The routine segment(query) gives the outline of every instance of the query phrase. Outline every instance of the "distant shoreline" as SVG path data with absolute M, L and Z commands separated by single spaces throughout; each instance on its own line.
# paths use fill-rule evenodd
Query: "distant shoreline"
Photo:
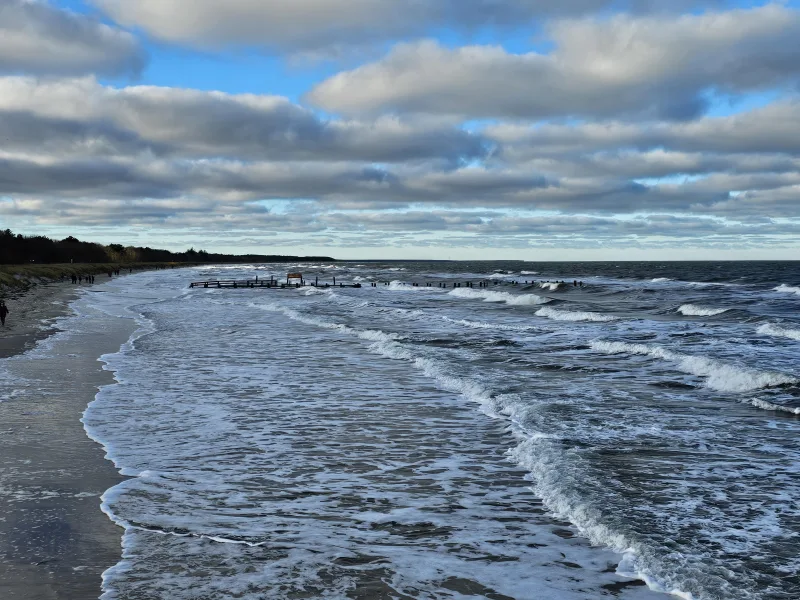
M 184 262 L 169 261 L 165 262 L 107 263 L 64 263 L 42 264 L 0 264 L 0 298 L 9 290 L 24 288 L 44 282 L 61 282 L 74 275 L 102 275 L 119 270 L 121 274 L 127 274 L 134 271 L 180 268 L 201 266 L 226 265 L 242 265 L 249 264 L 253 261 L 209 262 Z M 329 257 L 309 257 L 275 256 L 266 262 L 281 263 L 288 263 L 304 261 L 337 262 L 337 260 Z

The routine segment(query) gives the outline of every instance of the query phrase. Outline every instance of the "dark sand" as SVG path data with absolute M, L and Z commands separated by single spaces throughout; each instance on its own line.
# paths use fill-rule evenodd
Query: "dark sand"
M 43 284 L 17 297 L 6 297 L 10 312 L 6 328 L 0 328 L 0 368 L 11 376 L 0 379 L 0 599 L 97 599 L 101 593 L 101 573 L 120 560 L 122 531 L 100 510 L 100 495 L 122 479 L 109 461 L 105 460 L 102 448 L 87 437 L 80 419 L 88 403 L 93 400 L 99 386 L 114 382 L 111 372 L 103 371 L 97 356 L 118 350 L 134 329 L 133 321 L 117 319 L 114 326 L 67 339 L 60 337 L 51 338 L 55 352 L 29 354 L 36 341 L 58 331 L 53 325 L 41 328 L 42 319 L 52 319 L 68 311 L 68 304 L 77 294 L 70 284 Z
M 11 290 L 0 288 L 0 299 L 4 299 L 10 311 L 4 327 L 0 325 L 0 358 L 7 358 L 34 346 L 37 340 L 45 338 L 57 331 L 52 327 L 48 327 L 47 323 L 67 312 L 69 303 L 77 297 L 77 286 L 64 283 L 45 283 L 26 290 Z

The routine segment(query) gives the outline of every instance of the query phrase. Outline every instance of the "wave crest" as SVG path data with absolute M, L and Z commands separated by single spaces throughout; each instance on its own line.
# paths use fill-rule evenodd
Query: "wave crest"
M 532 294 L 511 294 L 507 292 L 502 292 L 485 290 L 470 288 L 456 288 L 449 292 L 449 295 L 460 298 L 471 299 L 480 299 L 486 302 L 503 302 L 509 305 L 520 306 L 545 304 L 551 300 Z
M 707 357 L 681 354 L 659 346 L 623 342 L 595 341 L 590 344 L 593 350 L 610 354 L 628 353 L 649 356 L 673 362 L 679 371 L 706 378 L 705 384 L 708 388 L 724 392 L 745 392 L 787 384 L 798 383 L 799 379 L 782 373 L 758 370 L 731 364 Z
M 690 304 L 683 304 L 676 311 L 686 316 L 713 316 L 721 314 L 731 309 L 725 308 L 713 308 Z
M 792 293 L 800 296 L 800 287 L 795 286 L 791 286 L 784 284 L 782 284 L 774 288 L 774 291 L 778 292 L 787 293 Z
M 536 315 L 559 321 L 571 321 L 575 322 L 580 321 L 605 322 L 617 320 L 617 318 L 609 315 L 604 315 L 586 311 L 568 311 L 558 310 L 548 307 L 544 307 L 535 312 Z
M 784 337 L 795 340 L 800 341 L 800 329 L 793 329 L 782 327 L 778 325 L 770 323 L 762 324 L 757 330 L 758 334 L 780 337 Z

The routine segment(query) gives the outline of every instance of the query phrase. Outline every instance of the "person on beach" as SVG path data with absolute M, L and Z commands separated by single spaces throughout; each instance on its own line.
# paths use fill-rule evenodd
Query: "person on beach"
M 7 314 L 9 313 L 9 311 L 4 301 L 0 299 L 0 325 L 5 326 L 5 322 Z

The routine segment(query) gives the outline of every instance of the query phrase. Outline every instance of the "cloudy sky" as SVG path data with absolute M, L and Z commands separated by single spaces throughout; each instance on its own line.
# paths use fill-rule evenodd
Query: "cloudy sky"
M 0 227 L 27 233 L 182 249 L 193 246 L 211 250 L 326 254 L 341 258 L 697 259 L 800 258 L 800 0 L 768 2 L 721 0 L 191 0 L 0 0 Z

